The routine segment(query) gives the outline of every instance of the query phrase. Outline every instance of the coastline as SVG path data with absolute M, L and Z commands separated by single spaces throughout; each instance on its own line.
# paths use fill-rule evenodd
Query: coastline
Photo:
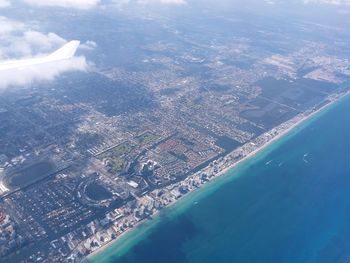
M 158 221 L 162 220 L 162 215 L 169 215 L 175 212 L 178 212 L 188 207 L 193 205 L 193 199 L 207 191 L 203 191 L 212 188 L 216 189 L 222 184 L 218 184 L 219 179 L 229 178 L 236 177 L 236 173 L 232 174 L 235 171 L 243 164 L 245 164 L 254 157 L 263 158 L 271 151 L 270 146 L 274 145 L 282 139 L 286 139 L 290 136 L 292 136 L 305 126 L 311 121 L 320 116 L 320 114 L 328 111 L 334 106 L 348 97 L 350 93 L 349 91 L 330 96 L 323 102 L 327 102 L 319 108 L 305 111 L 260 136 L 252 142 L 249 142 L 238 149 L 236 149 L 227 155 L 220 164 L 223 168 L 219 171 L 205 183 L 199 187 L 191 190 L 176 201 L 172 202 L 161 210 L 157 211 L 150 216 L 148 220 L 142 220 L 121 234 L 114 240 L 97 249 L 84 258 L 84 262 L 95 262 L 95 257 L 101 256 L 98 262 L 103 262 L 114 255 L 123 254 L 127 251 L 129 247 L 141 240 L 143 236 L 156 226 Z M 248 150 L 249 152 L 240 159 L 232 163 L 232 159 L 236 153 L 242 151 Z M 113 251 L 113 255 L 102 255 L 116 245 L 121 245 Z M 255 141 L 259 141 L 262 137 L 267 140 L 255 145 Z M 188 177 L 193 177 L 209 168 L 207 167 L 201 171 Z M 261 157 L 257 154 L 263 154 Z

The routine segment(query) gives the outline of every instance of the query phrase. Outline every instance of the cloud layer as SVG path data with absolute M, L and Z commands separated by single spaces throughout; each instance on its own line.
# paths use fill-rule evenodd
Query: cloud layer
M 165 4 L 178 5 L 182 5 L 188 3 L 184 0 L 114 0 L 114 3 L 118 5 L 126 4 L 131 3 L 148 4 Z
M 0 71 L 0 77 L 1 81 L 0 84 L 0 90 L 3 89 L 16 86 L 25 87 L 32 84 L 37 82 L 52 81 L 61 74 L 66 72 L 73 71 L 80 71 L 87 70 L 87 65 L 86 61 L 84 57 L 74 57 L 74 58 L 67 60 L 58 61 L 54 63 L 50 63 L 33 66 L 26 68 L 10 70 Z
M 187 4 L 187 0 L 111 0 L 107 1 L 99 0 L 20 0 L 23 2 L 33 6 L 40 7 L 53 7 L 72 8 L 76 9 L 85 10 L 98 7 L 100 6 L 104 6 L 102 2 L 107 3 L 112 3 L 117 6 L 123 6 L 129 4 L 154 4 L 177 5 L 182 5 Z M 300 2 L 308 4 L 309 3 L 317 3 L 339 5 L 350 5 L 350 0 L 300 0 Z M 0 0 L 0 8 L 5 8 L 11 6 L 11 0 Z M 273 4 L 276 1 L 272 0 L 263 0 L 267 3 Z
M 23 0 L 25 3 L 36 6 L 46 6 L 51 7 L 49 6 L 56 7 L 70 8 L 83 9 L 89 9 L 98 6 L 101 1 L 99 0 Z
M 31 28 L 20 22 L 9 19 L 0 15 L 0 61 L 42 56 L 52 52 L 67 42 L 65 39 L 56 34 L 51 32 L 45 33 L 33 30 Z M 75 58 L 68 60 L 34 66 L 29 68 L 18 69 L 14 70 L 0 71 L 0 89 L 2 89 L 14 86 L 26 86 L 39 81 L 49 81 L 61 74 L 68 71 L 85 71 L 88 67 L 87 63 L 84 57 L 75 57 Z M 89 41 L 82 45 L 83 48 L 91 50 L 96 47 L 96 43 Z
M 70 8 L 82 10 L 86 10 L 99 7 L 104 5 L 102 4 L 103 0 L 20 0 L 29 5 L 37 7 L 55 7 Z M 111 0 L 107 1 L 104 1 L 104 3 L 112 3 L 117 6 L 123 6 L 129 4 L 153 4 L 176 5 L 180 5 L 187 4 L 186 0 Z M 0 8 L 5 8 L 11 6 L 11 0 L 0 0 Z M 342 0 L 337 0 L 340 1 Z
M 350 5 L 350 0 L 304 0 L 304 3 L 322 3 L 326 4 L 341 5 Z
M 8 0 L 0 0 L 0 8 L 4 8 L 10 6 L 10 1 Z

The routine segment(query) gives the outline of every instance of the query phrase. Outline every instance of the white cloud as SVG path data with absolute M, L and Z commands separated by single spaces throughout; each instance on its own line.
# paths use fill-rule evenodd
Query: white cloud
M 13 34 L 8 34 L 16 30 L 10 31 L 0 32 L 0 39 L 1 41 L 0 46 L 0 50 L 3 55 L 0 54 L 0 58 L 10 58 L 27 57 L 42 54 L 57 48 L 67 42 L 66 40 L 54 33 L 50 33 L 46 34 L 36 31 L 30 30 L 32 29 L 23 28 L 23 31 L 18 30 Z M 4 54 L 7 54 L 7 57 L 4 57 Z
M 162 4 L 166 4 L 181 5 L 186 4 L 186 1 L 184 0 L 138 0 L 139 3 L 148 4 L 154 3 L 155 4 L 157 3 Z
M 25 24 L 0 16 L 0 61 L 17 59 L 40 56 L 43 56 L 54 51 L 68 41 L 56 34 L 51 32 L 46 34 L 38 31 L 33 30 Z M 74 57 L 73 59 L 47 64 L 38 65 L 33 67 L 14 70 L 0 71 L 0 89 L 2 89 L 13 86 L 26 86 L 32 84 L 33 82 L 48 81 L 52 80 L 59 75 L 68 71 L 84 71 L 88 69 L 88 65 L 84 57 Z M 91 41 L 87 41 L 84 45 L 91 48 L 97 44 Z
M 10 7 L 9 6 L 11 5 L 9 0 L 0 0 L 0 8 Z
M 85 9 L 89 9 L 98 6 L 101 1 L 99 0 L 23 0 L 25 3 L 36 6 L 61 7 L 66 8 Z
M 123 5 L 136 3 L 137 4 L 161 4 L 176 5 L 180 5 L 187 4 L 186 0 L 113 0 L 112 2 L 117 6 L 123 6 Z
M 66 40 L 56 34 L 51 32 L 46 35 L 36 31 L 26 31 L 23 36 L 24 41 L 31 44 L 32 45 L 43 47 L 51 47 L 55 45 L 63 45 L 66 41 Z
M 79 48 L 85 50 L 94 50 L 97 46 L 96 42 L 89 40 L 85 42 L 86 43 L 81 44 Z
M 1 78 L 0 86 L 0 90 L 11 87 L 19 86 L 24 87 L 29 85 L 33 83 L 40 82 L 52 81 L 61 74 L 66 72 L 73 71 L 84 71 L 88 69 L 87 63 L 84 57 L 75 57 L 68 60 L 57 61 L 53 63 L 49 63 L 33 66 L 27 68 L 11 70 L 0 71 L 0 80 Z
M 56 7 L 71 8 L 84 10 L 89 9 L 100 6 L 102 0 L 21 0 L 30 5 L 40 7 Z M 111 0 L 111 2 L 118 6 L 122 6 L 126 4 L 132 3 L 143 4 L 159 4 L 180 5 L 187 4 L 186 0 Z M 7 7 L 11 5 L 10 0 L 0 0 L 0 8 Z
M 308 4 L 309 3 L 321 3 L 325 4 L 342 5 L 350 5 L 350 0 L 304 0 L 304 3 Z
M 21 30 L 24 28 L 24 24 L 21 23 L 16 21 L 11 20 L 6 17 L 2 16 L 0 16 L 0 39 L 2 35 L 7 34 L 12 32 Z

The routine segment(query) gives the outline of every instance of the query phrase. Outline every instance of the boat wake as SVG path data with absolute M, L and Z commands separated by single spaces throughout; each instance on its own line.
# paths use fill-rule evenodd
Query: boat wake
M 303 161 L 308 164 L 310 163 L 307 159 L 307 158 L 309 155 L 309 153 L 305 153 L 303 156 Z
M 272 163 L 274 161 L 272 160 L 269 161 L 264 164 L 267 165 L 268 165 Z

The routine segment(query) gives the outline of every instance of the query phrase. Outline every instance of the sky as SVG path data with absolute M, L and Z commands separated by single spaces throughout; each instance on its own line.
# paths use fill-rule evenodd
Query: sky
M 72 39 L 66 39 L 61 36 L 60 32 L 49 32 L 42 22 L 34 21 L 22 21 L 17 18 L 11 18 L 11 9 L 17 6 L 49 10 L 56 8 L 71 10 L 75 10 L 82 13 L 92 11 L 96 9 L 119 7 L 131 5 L 143 5 L 145 9 L 149 5 L 160 5 L 183 6 L 190 5 L 192 0 L 17 0 L 13 3 L 12 0 L 0 0 L 0 63 L 7 60 L 44 56 L 54 51 Z M 82 43 L 79 49 L 79 56 L 67 61 L 50 65 L 43 65 L 28 69 L 6 71 L 0 72 L 0 89 L 4 89 L 15 86 L 27 86 L 34 82 L 47 81 L 51 81 L 61 74 L 70 71 L 89 71 L 89 65 L 93 63 L 86 60 L 83 53 L 97 48 L 98 44 L 88 39 L 87 43 Z M 313 4 L 336 5 L 350 5 L 350 0 L 299 0 L 306 5 Z M 282 0 L 262 0 L 269 4 L 276 4 Z M 230 1 L 228 0 L 216 0 L 219 1 Z

